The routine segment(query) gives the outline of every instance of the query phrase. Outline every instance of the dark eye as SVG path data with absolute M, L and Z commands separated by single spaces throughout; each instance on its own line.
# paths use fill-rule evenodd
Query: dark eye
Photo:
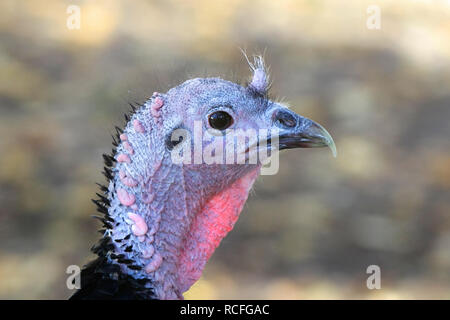
M 209 116 L 209 123 L 212 128 L 219 130 L 224 130 L 228 128 L 233 123 L 233 119 L 227 112 L 221 111 L 216 111 Z

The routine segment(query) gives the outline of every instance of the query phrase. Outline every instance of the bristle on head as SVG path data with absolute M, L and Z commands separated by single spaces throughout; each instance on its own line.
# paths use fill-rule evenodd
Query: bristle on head
M 267 72 L 263 57 L 261 55 L 257 55 L 253 57 L 253 63 L 249 61 L 248 57 L 244 51 L 242 51 L 253 73 L 251 80 L 248 86 L 249 89 L 259 95 L 266 96 L 269 85 L 269 76 Z

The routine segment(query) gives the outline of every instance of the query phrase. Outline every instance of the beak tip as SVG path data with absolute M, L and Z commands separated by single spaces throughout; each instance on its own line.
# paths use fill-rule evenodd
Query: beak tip
M 331 150 L 334 158 L 337 158 L 337 150 L 334 144 L 334 142 L 332 146 L 330 146 L 330 148 Z
M 334 158 L 337 158 L 338 153 L 337 150 L 336 146 L 332 138 L 331 137 L 330 135 L 329 138 L 327 145 L 330 149 Z
M 316 124 L 320 131 L 323 138 L 326 142 L 326 144 L 330 149 L 332 152 L 333 157 L 336 158 L 337 156 L 337 150 L 336 145 L 332 137 L 328 131 L 322 126 L 320 124 Z

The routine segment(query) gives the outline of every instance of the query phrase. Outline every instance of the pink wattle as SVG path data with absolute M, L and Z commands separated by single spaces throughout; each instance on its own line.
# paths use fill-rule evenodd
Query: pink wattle
M 203 268 L 221 241 L 233 227 L 238 218 L 243 206 L 247 199 L 248 193 L 259 173 L 259 168 L 236 181 L 227 189 L 211 198 L 203 208 L 203 210 L 196 215 L 192 223 L 180 255 L 178 261 L 178 286 L 182 292 L 186 291 L 200 278 Z

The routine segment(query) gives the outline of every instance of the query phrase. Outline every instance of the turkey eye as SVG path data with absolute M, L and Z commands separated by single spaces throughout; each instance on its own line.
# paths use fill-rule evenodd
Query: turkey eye
M 232 118 L 227 112 L 222 111 L 218 111 L 213 113 L 209 116 L 209 123 L 212 128 L 219 130 L 224 130 L 228 128 L 233 123 L 233 119 Z

